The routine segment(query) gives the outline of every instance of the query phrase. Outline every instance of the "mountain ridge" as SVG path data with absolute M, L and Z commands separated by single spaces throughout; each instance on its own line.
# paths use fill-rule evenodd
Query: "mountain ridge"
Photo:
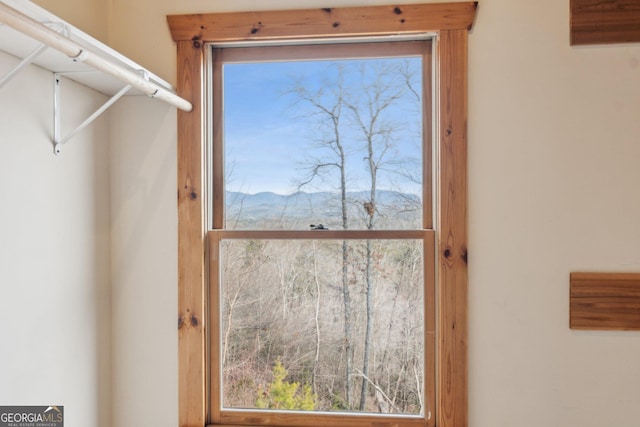
M 289 223 L 320 223 L 340 228 L 342 219 L 342 210 L 339 192 L 310 192 L 298 191 L 288 195 L 284 195 L 272 192 L 260 192 L 252 194 L 240 192 L 227 191 L 225 202 L 227 214 L 227 220 L 232 220 L 242 228 L 256 226 L 256 224 L 270 220 Z M 377 190 L 375 197 L 375 210 L 380 220 L 387 219 L 402 221 L 415 221 L 419 218 L 421 210 L 421 200 L 418 196 L 391 190 Z M 348 214 L 350 220 L 360 223 L 369 214 L 371 207 L 369 191 L 353 191 L 346 194 Z

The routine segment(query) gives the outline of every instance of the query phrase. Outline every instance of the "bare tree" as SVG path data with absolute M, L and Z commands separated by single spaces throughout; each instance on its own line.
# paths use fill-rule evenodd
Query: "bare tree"
M 223 362 L 225 366 L 225 403 L 232 407 L 252 407 L 255 403 L 255 392 L 270 381 L 274 359 L 281 360 L 292 381 L 311 385 L 318 396 L 317 410 L 347 410 L 413 413 L 421 409 L 423 372 L 420 328 L 422 320 L 418 293 L 422 287 L 420 248 L 416 241 L 370 240 L 258 240 L 238 240 L 224 257 Z M 414 223 L 418 215 L 390 202 L 388 189 L 396 188 L 392 179 L 408 180 L 403 174 L 411 171 L 414 164 L 420 165 L 419 154 L 408 160 L 399 153 L 399 141 L 417 129 L 408 126 L 402 111 L 408 105 L 406 100 L 416 96 L 406 81 L 412 70 L 406 69 L 406 79 L 397 65 L 381 61 L 374 70 L 370 60 L 364 68 L 361 61 L 335 63 L 325 81 L 304 85 L 302 79 L 292 82 L 287 94 L 295 100 L 296 118 L 304 122 L 310 132 L 304 159 L 296 183 L 299 190 L 329 186 L 333 198 L 331 204 L 320 208 L 310 193 L 302 195 L 324 215 L 324 224 L 339 229 L 375 229 L 388 227 L 390 221 Z M 253 213 L 249 195 L 238 194 L 237 202 L 245 215 L 237 220 L 239 229 L 258 221 L 267 228 L 283 222 L 281 209 L 258 215 Z
M 393 136 L 398 126 L 384 119 L 384 113 L 392 107 L 403 95 L 406 87 L 395 83 L 395 79 L 389 77 L 394 71 L 386 67 L 376 71 L 374 80 L 368 82 L 366 77 L 367 69 L 362 65 L 360 69 L 362 86 L 356 95 L 345 100 L 346 107 L 350 110 L 353 121 L 364 144 L 365 159 L 369 182 L 369 199 L 362 204 L 365 211 L 366 228 L 370 230 L 375 228 L 377 205 L 378 178 L 381 171 L 389 163 L 387 156 L 393 144 Z M 368 240 L 366 244 L 366 266 L 365 271 L 366 293 L 366 329 L 365 333 L 362 372 L 362 383 L 359 409 L 363 411 L 366 405 L 367 389 L 369 370 L 369 359 L 371 350 L 374 315 L 373 304 L 374 283 L 372 275 L 372 242 Z
M 342 66 L 337 66 L 336 80 L 324 85 L 331 88 L 328 92 L 322 89 L 312 94 L 299 81 L 291 91 L 298 98 L 298 102 L 306 104 L 310 109 L 308 116 L 317 119 L 320 125 L 320 131 L 316 138 L 316 147 L 329 152 L 329 157 L 324 156 L 320 159 L 316 158 L 306 164 L 307 173 L 297 187 L 301 188 L 317 179 L 323 179 L 330 171 L 338 171 L 339 180 L 341 223 L 342 229 L 349 229 L 349 224 L 347 198 L 347 168 L 345 147 L 341 138 L 341 121 L 344 103 L 344 76 Z M 345 370 L 345 394 L 347 407 L 351 409 L 352 401 L 352 382 L 353 362 L 351 304 L 351 298 L 349 286 L 349 243 L 345 239 L 342 243 L 342 293 L 344 309 L 343 313 L 344 319 L 343 327 L 344 331 L 344 350 L 346 359 Z

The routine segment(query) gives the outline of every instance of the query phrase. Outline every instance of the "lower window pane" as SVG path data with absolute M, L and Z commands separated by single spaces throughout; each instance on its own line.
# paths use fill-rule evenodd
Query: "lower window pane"
M 424 337 L 424 257 L 422 240 L 233 240 L 221 241 L 221 329 L 220 358 L 222 366 L 223 408 L 383 413 L 415 415 L 424 413 L 425 354 Z

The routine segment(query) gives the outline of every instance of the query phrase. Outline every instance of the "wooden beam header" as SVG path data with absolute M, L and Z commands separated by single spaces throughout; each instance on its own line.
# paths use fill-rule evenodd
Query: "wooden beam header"
M 363 35 L 372 36 L 371 28 L 376 28 L 377 35 L 389 35 L 419 33 L 444 30 L 469 30 L 472 26 L 478 2 L 463 2 L 461 3 L 440 3 L 385 6 L 308 9 L 282 11 L 274 11 L 169 15 L 167 19 L 174 41 L 186 41 L 193 40 L 211 42 L 291 39 L 304 37 L 325 38 L 354 37 Z

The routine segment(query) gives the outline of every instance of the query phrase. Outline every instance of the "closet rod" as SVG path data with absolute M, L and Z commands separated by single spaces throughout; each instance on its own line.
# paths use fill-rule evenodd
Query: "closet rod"
M 138 89 L 149 96 L 166 102 L 184 111 L 192 111 L 191 103 L 135 73 L 85 49 L 70 39 L 58 33 L 35 20 L 0 2 L 0 21 L 40 42 L 50 46 L 68 56 L 75 61 L 84 63 L 96 69 L 112 76 Z

